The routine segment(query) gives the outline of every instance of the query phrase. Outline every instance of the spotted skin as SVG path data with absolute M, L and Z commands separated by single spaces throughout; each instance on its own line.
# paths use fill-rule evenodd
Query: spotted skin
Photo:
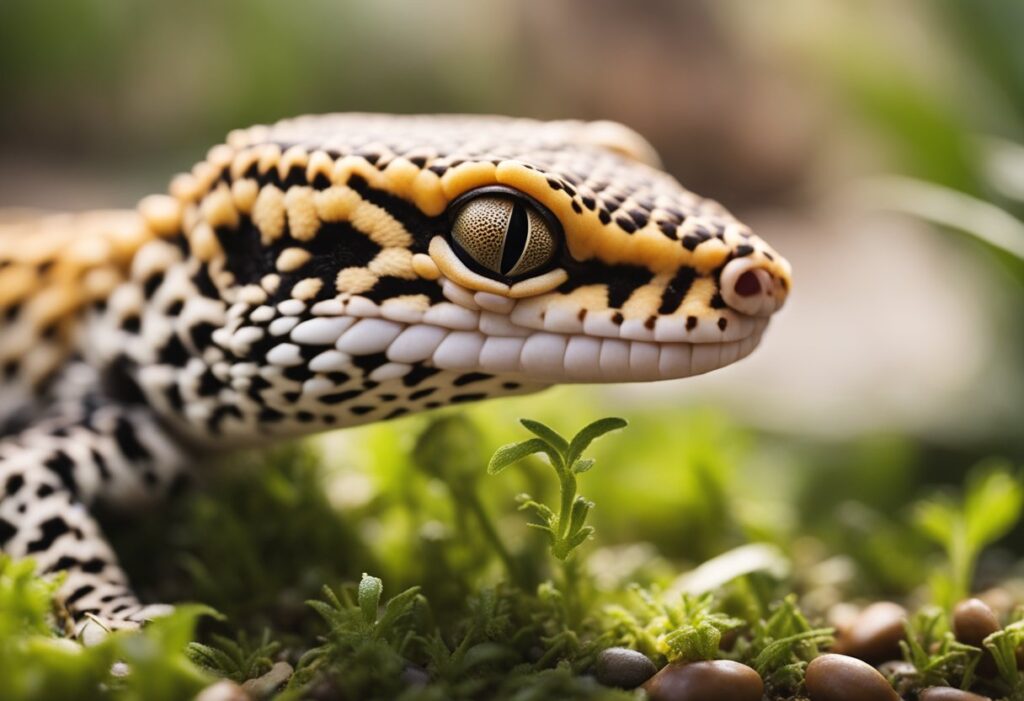
M 694 195 L 657 167 L 657 156 L 642 138 L 619 124 L 465 116 L 411 117 L 349 114 L 304 117 L 235 132 L 189 172 L 173 179 L 169 194 L 145 198 L 135 211 L 0 218 L 0 420 L 7 437 L 0 442 L 0 547 L 11 556 L 34 556 L 42 572 L 67 572 L 63 593 L 81 631 L 132 626 L 165 609 L 137 601 L 88 510 L 97 501 L 130 507 L 165 493 L 197 459 L 236 445 L 250 445 L 503 395 L 536 391 L 553 383 L 657 380 L 699 374 L 728 364 L 750 353 L 790 290 L 790 271 L 785 260 L 716 202 Z M 450 234 L 459 203 L 495 188 L 529 204 L 524 222 L 557 222 L 553 261 L 510 279 L 487 272 Z

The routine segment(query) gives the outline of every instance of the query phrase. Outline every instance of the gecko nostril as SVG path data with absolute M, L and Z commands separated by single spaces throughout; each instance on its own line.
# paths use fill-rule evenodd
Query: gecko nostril
M 756 295 L 762 291 L 762 287 L 759 279 L 756 273 L 752 270 L 747 270 L 738 277 L 734 288 L 737 294 L 744 297 L 748 297 Z
M 725 265 L 720 274 L 720 293 L 725 304 L 736 312 L 752 316 L 767 317 L 780 309 L 786 297 L 786 291 L 766 263 L 746 257 L 734 259 Z

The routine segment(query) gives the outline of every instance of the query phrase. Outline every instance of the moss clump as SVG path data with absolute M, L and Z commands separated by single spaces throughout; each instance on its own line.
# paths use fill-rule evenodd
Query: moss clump
M 608 496 L 607 483 L 655 454 L 633 432 L 649 437 L 662 429 L 642 426 L 596 444 L 595 439 L 626 426 L 620 418 L 595 420 L 568 440 L 540 421 L 521 421 L 530 435 L 486 455 L 495 438 L 460 413 L 422 422 L 416 442 L 403 444 L 391 427 L 368 429 L 349 446 L 297 444 L 260 456 L 245 456 L 220 470 L 205 488 L 169 507 L 153 530 L 112 528 L 131 572 L 149 597 L 158 600 L 200 599 L 213 608 L 188 606 L 138 632 L 113 634 L 98 647 L 84 649 L 67 639 L 54 582 L 35 577 L 30 562 L 0 561 L 0 699 L 187 699 L 220 676 L 240 683 L 267 673 L 276 662 L 288 661 L 295 671 L 271 696 L 282 701 L 307 698 L 413 699 L 630 699 L 634 693 L 600 686 L 592 675 L 600 651 L 617 645 L 641 651 L 658 664 L 714 659 L 738 660 L 760 673 L 770 699 L 800 695 L 807 663 L 832 645 L 834 630 L 823 622 L 828 606 L 881 586 L 869 576 L 880 557 L 914 559 L 936 602 L 945 603 L 953 588 L 970 586 L 981 549 L 1017 522 L 1021 487 L 1007 469 L 987 468 L 972 476 L 964 501 L 930 497 L 908 507 L 898 552 L 873 551 L 853 563 L 861 577 L 822 585 L 816 572 L 829 562 L 825 536 L 794 538 L 795 533 L 814 531 L 814 522 L 771 524 L 741 518 L 742 487 L 734 477 L 742 460 L 693 444 L 665 459 L 667 483 L 683 457 L 699 491 L 678 498 L 697 502 L 706 495 L 704 533 L 717 523 L 725 530 L 692 550 L 720 554 L 684 577 L 659 554 L 674 550 L 655 530 L 631 535 L 640 541 L 599 548 L 592 543 L 621 523 L 621 510 L 642 511 L 644 504 Z M 1022 690 L 1013 655 L 1024 640 L 1023 624 L 1015 620 L 984 643 L 993 664 L 984 677 L 976 668 L 985 651 L 954 640 L 945 608 L 926 609 L 910 620 L 903 654 L 917 672 L 899 681 L 906 694 L 932 684 L 948 684 L 1012 698 Z M 948 556 L 930 564 L 929 538 L 940 541 Z M 736 431 L 731 447 L 748 440 Z

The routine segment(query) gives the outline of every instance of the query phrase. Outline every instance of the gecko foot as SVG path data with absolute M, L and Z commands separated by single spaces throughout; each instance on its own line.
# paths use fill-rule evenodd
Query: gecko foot
M 111 632 L 122 630 L 137 630 L 149 622 L 157 618 L 169 615 L 174 611 L 174 606 L 163 604 L 153 604 L 142 607 L 128 616 L 118 618 L 88 614 L 75 625 L 75 637 L 85 645 L 90 646 L 100 643 Z

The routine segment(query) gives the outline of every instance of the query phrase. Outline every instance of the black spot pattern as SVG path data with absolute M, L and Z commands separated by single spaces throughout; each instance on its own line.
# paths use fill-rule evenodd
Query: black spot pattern
M 26 551 L 31 554 L 48 550 L 58 538 L 71 532 L 71 529 L 65 520 L 59 516 L 55 516 L 43 522 L 40 526 L 41 534 L 39 538 L 28 543 Z M 70 596 L 67 601 L 70 603 Z

